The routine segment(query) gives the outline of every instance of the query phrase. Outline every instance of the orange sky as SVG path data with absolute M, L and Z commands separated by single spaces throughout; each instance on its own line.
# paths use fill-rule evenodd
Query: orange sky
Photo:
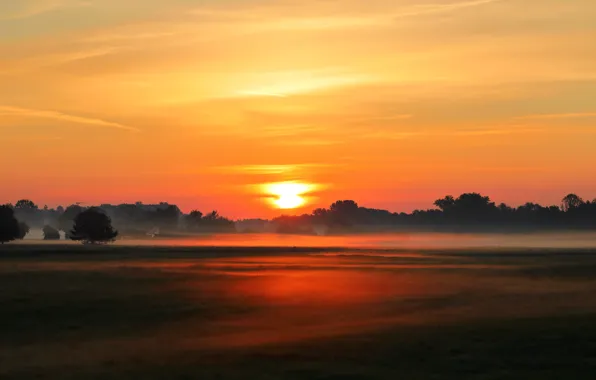
M 401 211 L 430 207 L 433 200 L 444 195 L 479 190 L 496 200 L 516 204 L 528 200 L 554 204 L 570 190 L 590 199 L 596 197 L 596 3 L 592 0 L 353 0 L 333 1 L 255 0 L 23 0 L 0 2 L 0 172 L 0 202 L 13 202 L 26 196 L 41 204 L 170 201 L 185 209 L 217 210 L 230 217 L 269 216 L 280 214 L 257 191 L 262 183 L 293 181 L 319 185 L 302 211 L 329 204 L 336 199 L 353 198 L 363 205 Z

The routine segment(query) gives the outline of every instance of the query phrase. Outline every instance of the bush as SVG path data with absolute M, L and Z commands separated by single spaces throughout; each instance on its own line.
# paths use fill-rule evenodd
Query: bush
M 0 245 L 14 240 L 18 238 L 21 234 L 18 222 L 14 215 L 14 210 L 10 207 L 5 205 L 0 207 Z
M 112 226 L 111 220 L 100 208 L 90 208 L 77 215 L 74 220 L 74 226 L 69 235 L 71 240 L 78 241 L 89 244 L 97 244 L 113 242 L 118 235 L 118 233 Z

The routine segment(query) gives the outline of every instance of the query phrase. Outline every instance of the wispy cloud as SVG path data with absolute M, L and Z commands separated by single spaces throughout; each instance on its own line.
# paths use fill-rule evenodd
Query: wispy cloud
M 309 31 L 316 30 L 372 27 L 376 28 L 393 24 L 396 19 L 439 13 L 445 13 L 467 8 L 476 7 L 507 0 L 470 0 L 439 4 L 426 4 L 401 7 L 390 2 L 372 12 L 349 12 L 350 9 L 359 9 L 350 2 L 338 2 L 318 3 L 317 7 L 306 6 L 302 7 L 275 3 L 264 6 L 258 6 L 248 3 L 246 8 L 241 6 L 234 10 L 218 7 L 203 7 L 191 10 L 190 14 L 199 17 L 204 21 L 225 23 L 242 24 L 252 30 L 260 31 L 271 30 L 300 30 Z
M 361 85 L 365 83 L 373 83 L 379 80 L 375 75 L 348 71 L 343 68 L 330 67 L 313 70 L 303 70 L 273 71 L 254 75 L 253 84 L 246 88 L 239 89 L 234 95 L 237 97 L 269 97 L 284 98 L 289 96 L 322 91 L 335 88 L 343 88 Z
M 326 130 L 322 127 L 313 125 L 305 124 L 299 124 L 297 125 L 270 126 L 268 126 L 263 128 L 262 134 L 267 136 L 274 137 L 300 136 L 316 134 Z
M 541 132 L 545 129 L 537 128 L 495 128 L 493 129 L 480 129 L 460 130 L 448 133 L 451 135 L 460 136 L 477 136 L 498 135 L 519 134 Z
M 516 119 L 559 119 L 580 118 L 585 118 L 596 117 L 596 112 L 587 112 L 583 113 L 569 113 L 547 114 L 538 114 L 521 116 Z
M 15 142 L 25 142 L 29 143 L 33 141 L 41 142 L 45 142 L 58 141 L 63 140 L 63 137 L 59 136 L 14 136 L 12 137 L 8 137 L 7 136 L 6 141 Z
M 24 19 L 60 9 L 62 8 L 75 7 L 81 7 L 88 6 L 92 3 L 88 0 L 7 0 L 6 3 L 0 3 L 0 20 L 15 20 Z
M 392 114 L 384 116 L 382 115 L 376 116 L 372 116 L 358 117 L 349 119 L 346 123 L 353 125 L 360 125 L 364 124 L 368 125 L 375 124 L 394 124 L 399 121 L 407 120 L 411 119 L 415 116 L 411 114 Z
M 343 143 L 344 141 L 336 139 L 328 139 L 323 138 L 319 139 L 285 139 L 281 141 L 272 142 L 270 145 L 307 146 L 324 146 L 335 145 Z
M 236 173 L 254 175 L 268 175 L 291 174 L 307 170 L 310 171 L 317 168 L 325 168 L 337 165 L 318 163 L 303 163 L 301 164 L 289 164 L 273 165 L 269 164 L 259 165 L 239 165 L 216 167 L 215 170 L 219 172 Z
M 63 113 L 55 111 L 24 108 L 9 106 L 0 106 L 0 115 L 9 116 L 16 116 L 26 118 L 40 118 L 73 123 L 78 124 L 90 125 L 102 127 L 114 128 L 136 132 L 141 131 L 137 128 L 118 123 L 95 118 L 91 118 Z
M 222 167 L 218 168 L 219 171 L 239 173 L 248 174 L 262 174 L 266 175 L 275 174 L 283 174 L 287 173 L 292 172 L 298 169 L 302 165 L 239 165 L 237 166 L 232 166 Z
M 363 134 L 360 136 L 364 138 L 375 139 L 379 139 L 400 140 L 415 137 L 431 134 L 427 131 L 419 131 L 421 132 L 413 131 L 402 132 L 398 131 L 385 131 L 381 130 Z
M 519 172 L 529 172 L 534 173 L 539 172 L 543 172 L 547 171 L 547 167 L 531 166 L 490 166 L 486 165 L 488 166 L 472 167 L 467 166 L 464 168 L 466 171 L 485 172 L 500 172 L 504 173 Z
M 249 91 L 241 91 L 237 93 L 239 96 L 258 97 L 271 97 L 284 98 L 288 96 L 282 93 L 269 92 Z
M 385 130 L 377 131 L 365 134 L 361 137 L 381 139 L 399 140 L 418 137 L 431 137 L 433 136 L 448 137 L 485 136 L 519 134 L 542 132 L 545 130 L 544 129 L 538 128 L 502 127 L 504 128 L 490 128 L 466 129 L 443 131 L 422 130 L 418 131 L 389 131 Z
M 506 0 L 476 0 L 472 1 L 466 1 L 442 4 L 431 4 L 417 5 L 405 10 L 400 13 L 395 14 L 392 16 L 396 18 L 405 17 L 409 17 L 437 13 L 442 13 L 454 11 L 461 9 L 480 6 L 498 2 L 505 1 Z

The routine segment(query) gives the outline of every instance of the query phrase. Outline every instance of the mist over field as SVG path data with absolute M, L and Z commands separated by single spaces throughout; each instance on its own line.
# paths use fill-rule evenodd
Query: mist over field
M 596 251 L 592 249 L 458 248 L 443 243 L 456 237 L 448 235 L 428 249 L 388 248 L 383 237 L 375 236 L 376 248 L 363 248 L 359 244 L 372 242 L 358 237 L 340 238 L 354 243 L 353 248 L 279 247 L 286 237 L 270 236 L 271 247 L 255 247 L 261 242 L 248 239 L 244 247 L 211 247 L 159 244 L 99 246 L 19 244 L 5 248 L 0 255 L 0 376 L 4 379 L 122 379 L 126 378 L 169 379 L 203 378 L 210 379 L 266 378 L 273 379 L 392 379 L 399 375 L 411 379 L 509 378 L 522 379 L 573 375 L 577 379 L 590 379 L 594 370 L 596 300 L 592 296 L 596 290 Z M 214 237 L 206 245 L 227 237 Z
M 348 248 L 357 249 L 452 249 L 481 248 L 594 248 L 596 244 L 596 232 L 560 232 L 513 233 L 443 233 L 439 232 L 381 233 L 359 233 L 325 236 L 310 235 L 262 233 L 256 234 L 245 233 L 241 234 L 181 234 L 174 238 L 170 237 L 121 238 L 113 244 L 117 246 L 180 247 L 281 247 Z M 32 230 L 29 235 L 19 244 L 48 244 L 43 238 L 41 230 Z M 49 244 L 60 245 L 77 243 L 65 241 L 57 241 Z

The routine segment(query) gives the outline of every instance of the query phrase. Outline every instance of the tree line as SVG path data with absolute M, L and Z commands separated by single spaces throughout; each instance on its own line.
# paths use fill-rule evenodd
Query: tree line
M 406 229 L 457 230 L 468 231 L 502 229 L 514 230 L 537 229 L 596 229 L 596 200 L 586 201 L 575 194 L 569 194 L 562 199 L 560 205 L 544 206 L 534 203 L 527 203 L 518 207 L 512 207 L 502 203 L 498 205 L 487 196 L 476 193 L 465 193 L 456 198 L 449 195 L 435 201 L 432 209 L 416 210 L 411 213 L 398 213 L 385 210 L 362 207 L 352 200 L 337 201 L 328 208 L 317 208 L 312 213 L 296 216 L 282 216 L 266 222 L 275 226 L 275 231 L 281 233 L 315 233 L 318 228 L 322 227 L 331 232 L 378 230 L 382 227 Z M 216 211 L 205 214 L 197 210 L 184 215 L 177 206 L 166 203 L 147 205 L 142 203 L 114 205 L 105 204 L 98 207 L 84 207 L 78 204 L 54 209 L 38 207 L 33 201 L 24 199 L 13 205 L 0 206 L 0 243 L 24 238 L 32 228 L 41 228 L 46 240 L 57 240 L 63 238 L 90 243 L 112 242 L 117 236 L 139 237 L 185 233 L 218 232 L 236 232 L 235 222 L 222 216 Z
M 528 202 L 518 207 L 512 207 L 502 203 L 498 205 L 487 196 L 476 193 L 465 193 L 456 198 L 449 195 L 434 202 L 434 208 L 425 210 L 416 210 L 410 213 L 398 213 L 385 210 L 362 207 L 352 200 L 337 201 L 328 208 L 318 208 L 311 213 L 298 216 L 284 216 L 274 219 L 279 232 L 294 233 L 308 233 L 321 226 L 333 231 L 375 230 L 382 226 L 395 229 L 473 231 L 492 230 L 573 229 L 596 229 L 596 199 L 592 201 L 585 201 L 575 194 L 569 194 L 562 199 L 560 205 L 546 206 Z
M 30 200 L 24 199 L 19 201 L 14 205 L 8 204 L 0 207 L 0 239 L 1 243 L 25 238 L 32 228 L 42 229 L 44 240 L 58 240 L 62 238 L 82 241 L 86 243 L 97 243 L 113 241 L 119 234 L 130 237 L 141 237 L 161 235 L 166 236 L 184 232 L 230 232 L 234 230 L 234 222 L 230 219 L 223 217 L 216 210 L 206 214 L 196 210 L 187 215 L 183 214 L 177 206 L 166 203 L 147 205 L 142 203 L 114 205 L 104 204 L 98 207 L 85 207 L 79 204 L 71 205 L 65 208 L 61 206 L 53 209 L 46 206 L 40 207 Z

